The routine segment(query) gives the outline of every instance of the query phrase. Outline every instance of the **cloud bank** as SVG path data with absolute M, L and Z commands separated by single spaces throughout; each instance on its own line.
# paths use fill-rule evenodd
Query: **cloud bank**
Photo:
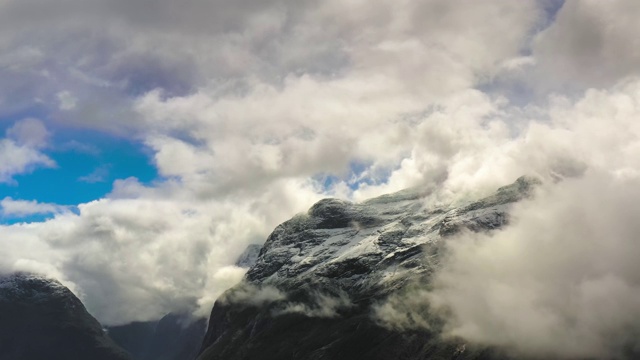
M 451 254 L 436 279 L 437 290 L 425 297 L 435 305 L 449 310 L 453 315 L 446 328 L 448 334 L 486 345 L 497 345 L 529 356 L 563 358 L 633 358 L 639 351 L 637 340 L 640 330 L 640 283 L 638 263 L 636 257 L 640 250 L 637 223 L 634 219 L 638 210 L 638 179 L 620 179 L 607 174 L 595 172 L 578 179 L 570 179 L 542 189 L 535 199 L 517 206 L 513 214 L 515 221 L 511 226 L 490 236 L 468 234 L 448 243 Z
M 118 179 L 107 197 L 79 205 L 77 213 L 61 212 L 46 222 L 2 226 L 0 271 L 40 271 L 60 279 L 82 298 L 90 311 L 106 325 L 154 319 L 174 310 L 206 314 L 216 297 L 242 277 L 243 270 L 232 266 L 247 244 L 262 242 L 276 225 L 328 195 L 360 200 L 411 186 L 438 186 L 433 202 L 484 194 L 525 174 L 535 174 L 550 184 L 545 194 L 518 210 L 515 225 L 489 239 L 461 239 L 452 243 L 452 256 L 439 278 L 441 289 L 432 296 L 453 313 L 449 332 L 477 342 L 509 346 L 525 352 L 535 349 L 560 356 L 581 356 L 581 350 L 610 355 L 622 348 L 606 339 L 622 328 L 636 329 L 618 318 L 603 292 L 629 302 L 615 305 L 633 315 L 636 281 L 621 267 L 636 249 L 622 209 L 635 209 L 622 194 L 633 200 L 637 180 L 640 88 L 634 43 L 640 9 L 630 1 L 560 3 L 552 1 L 380 1 L 373 4 L 360 1 L 182 1 L 179 6 L 174 1 L 77 1 L 0 1 L 0 92 L 0 115 L 19 114 L 35 107 L 47 115 L 13 124 L 0 141 L 0 181 L 7 182 L 38 167 L 56 166 L 46 150 L 52 134 L 72 130 L 106 132 L 145 144 L 161 177 L 146 186 L 134 178 Z M 490 310 L 498 293 L 505 309 L 527 308 L 528 316 Z M 552 323 L 568 332 L 550 340 L 541 333 Z M 571 310 L 552 302 L 555 295 L 574 299 Z M 480 289 L 471 280 L 498 284 L 496 290 Z M 523 230 L 549 228 L 539 239 Z M 555 338 L 574 342 L 559 350 Z M 516 281 L 526 270 L 531 270 L 530 281 Z M 529 324 L 526 319 L 548 319 L 547 324 Z M 559 281 L 539 284 L 553 273 Z M 534 242 L 546 241 L 558 246 L 534 246 Z M 606 217 L 594 215 L 599 202 Z M 463 262 L 473 250 L 483 254 Z M 582 311 L 594 313 L 576 322 Z M 9 207 L 25 203 L 11 198 Z M 539 298 L 522 297 L 534 290 Z M 494 271 L 497 260 L 504 273 Z M 473 306 L 462 300 L 477 299 Z
M 634 219 L 639 210 L 638 178 L 640 142 L 640 81 L 632 77 L 606 90 L 590 90 L 577 100 L 556 96 L 542 114 L 536 109 L 538 120 L 528 122 L 516 137 L 502 143 L 500 151 L 495 151 L 497 143 L 484 149 L 494 155 L 467 156 L 457 165 L 470 164 L 484 170 L 476 173 L 490 176 L 505 171 L 532 173 L 546 180 L 533 198 L 514 205 L 510 226 L 492 233 L 464 233 L 446 241 L 447 254 L 434 278 L 432 287 L 410 290 L 409 294 L 393 298 L 376 308 L 375 316 L 386 325 L 396 328 L 430 328 L 439 323 L 435 316 L 445 318 L 445 335 L 458 337 L 472 343 L 502 347 L 517 354 L 538 358 L 636 358 L 639 350 L 637 340 L 640 327 L 637 317 L 640 310 L 640 280 L 636 258 L 640 250 L 637 223 Z M 452 167 L 443 186 L 455 189 L 471 179 L 453 175 Z

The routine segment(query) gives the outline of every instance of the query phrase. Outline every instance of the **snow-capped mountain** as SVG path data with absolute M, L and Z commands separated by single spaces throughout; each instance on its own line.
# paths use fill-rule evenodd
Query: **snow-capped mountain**
M 214 304 L 200 359 L 416 359 L 429 358 L 460 359 L 498 358 L 498 354 L 488 349 L 472 349 L 457 340 L 440 340 L 437 329 L 393 329 L 376 319 L 374 308 L 391 295 L 399 293 L 416 282 L 428 285 L 430 276 L 437 267 L 445 238 L 465 228 L 474 231 L 489 231 L 503 226 L 508 220 L 510 205 L 530 195 L 537 179 L 522 177 L 512 184 L 499 189 L 492 195 L 482 199 L 454 206 L 428 207 L 424 198 L 427 194 L 416 189 L 383 196 L 358 204 L 335 199 L 324 199 L 312 206 L 308 213 L 299 215 L 278 226 L 268 238 L 242 283 L 227 292 Z

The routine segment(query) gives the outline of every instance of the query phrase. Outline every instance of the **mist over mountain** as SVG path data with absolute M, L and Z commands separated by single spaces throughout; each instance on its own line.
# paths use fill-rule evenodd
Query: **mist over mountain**
M 444 330 L 446 319 L 438 311 L 415 297 L 433 288 L 433 278 L 446 256 L 446 240 L 462 232 L 486 233 L 503 227 L 509 222 L 509 210 L 516 202 L 531 197 L 539 180 L 523 177 L 487 197 L 454 205 L 428 206 L 426 199 L 428 192 L 413 189 L 379 197 L 357 204 L 335 199 L 321 200 L 308 211 L 278 226 L 266 241 L 254 266 L 250 268 L 243 282 L 230 289 L 217 300 L 209 320 L 209 326 L 199 360 L 228 359 L 498 359 L 506 356 L 502 349 L 469 343 L 460 338 L 445 337 Z
M 190 312 L 169 314 L 156 321 L 138 322 L 104 328 L 88 313 L 76 295 L 56 281 L 25 273 L 4 276 L 0 284 L 0 348 L 5 359 L 28 360 L 45 356 L 49 358 L 165 360 L 262 359 L 481 359 L 636 359 L 640 354 L 637 336 L 640 324 L 632 315 L 639 310 L 633 288 L 635 242 L 623 236 L 636 234 L 633 223 L 616 213 L 621 205 L 634 206 L 635 195 L 604 187 L 595 199 L 607 199 L 610 205 L 582 196 L 580 189 L 570 178 L 556 183 L 544 183 L 534 177 L 524 176 L 484 197 L 459 199 L 450 203 L 433 202 L 433 189 L 414 188 L 356 203 L 330 198 L 319 201 L 308 210 L 277 226 L 262 246 L 249 245 L 236 262 L 249 268 L 243 279 L 217 299 L 208 319 L 194 317 Z M 613 236 L 604 242 L 595 223 L 591 234 L 577 233 L 563 228 L 572 217 L 577 222 L 590 213 L 587 204 L 599 204 L 595 219 Z M 553 202 L 564 195 L 578 202 L 571 213 Z M 536 236 L 552 237 L 557 231 L 564 236 L 564 248 Z M 571 296 L 570 302 L 557 300 L 559 296 Z M 631 253 L 625 256 L 618 253 L 624 248 Z M 610 315 L 605 322 L 599 316 Z M 479 329 L 493 329 L 486 334 Z
M 206 332 L 207 324 L 207 317 L 195 317 L 190 311 L 180 313 L 169 313 L 157 321 L 137 322 L 116 326 L 107 327 L 108 335 L 113 341 L 129 353 L 134 360 L 172 360 L 195 359 L 199 352 Z M 254 265 L 258 258 L 259 253 L 262 246 L 257 244 L 251 244 L 241 253 L 236 262 L 236 266 L 247 269 Z
M 325 198 L 307 211 L 278 226 L 270 235 L 243 281 L 223 294 L 215 303 L 199 359 L 432 359 L 635 359 L 640 357 L 640 322 L 636 316 L 640 311 L 637 255 L 640 249 L 636 236 L 640 231 L 632 217 L 638 213 L 639 190 L 632 190 L 633 181 L 608 187 L 606 178 L 570 178 L 545 184 L 535 177 L 522 177 L 482 199 L 464 198 L 448 203 L 433 203 L 433 193 L 423 188 L 411 189 L 357 203 Z M 599 193 L 589 191 L 600 183 Z

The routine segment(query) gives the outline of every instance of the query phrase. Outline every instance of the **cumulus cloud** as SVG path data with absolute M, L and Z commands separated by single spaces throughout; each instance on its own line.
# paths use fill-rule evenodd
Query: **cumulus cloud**
M 637 224 L 633 219 L 639 199 L 637 178 L 620 179 L 609 174 L 596 173 L 577 179 L 571 179 L 544 189 L 534 200 L 518 205 L 513 213 L 514 224 L 491 236 L 469 235 L 448 242 L 451 253 L 437 279 L 438 289 L 429 296 L 435 304 L 446 308 L 454 314 L 446 330 L 450 334 L 475 342 L 506 347 L 529 355 L 569 358 L 624 358 L 638 352 L 637 338 L 640 333 L 640 282 L 637 275 L 639 270 L 635 256 L 640 250 Z
M 447 177 L 442 183 L 443 188 L 463 197 L 469 184 L 481 184 L 498 174 L 530 171 L 545 179 L 545 183 L 532 200 L 523 201 L 514 207 L 511 224 L 502 230 L 491 233 L 466 233 L 446 241 L 448 253 L 434 279 L 433 290 L 413 290 L 409 296 L 391 299 L 377 308 L 375 314 L 383 323 L 396 328 L 431 327 L 429 308 L 440 310 L 446 320 L 445 333 L 477 343 L 502 347 L 521 354 L 538 357 L 581 358 L 632 358 L 638 354 L 637 337 L 639 333 L 640 289 L 636 256 L 639 252 L 638 229 L 633 217 L 637 214 L 640 131 L 636 120 L 640 114 L 639 80 L 625 80 L 608 90 L 588 90 L 581 99 L 554 98 L 550 105 L 540 120 L 528 121 L 526 127 L 514 138 L 500 137 L 502 144 L 475 148 L 475 140 L 466 144 L 479 156 L 464 155 L 465 147 L 455 146 L 456 155 L 446 169 Z M 463 132 L 452 138 L 459 141 Z M 456 173 L 461 165 L 465 171 Z
M 214 94 L 226 89 L 240 93 L 255 86 L 255 81 L 278 87 L 289 76 L 309 75 L 323 79 L 341 77 L 349 71 L 359 87 L 366 90 L 369 80 L 389 88 L 387 92 L 402 90 L 436 96 L 473 85 L 477 79 L 490 77 L 504 59 L 514 56 L 541 14 L 535 1 L 523 1 L 517 4 L 494 1 L 481 5 L 470 1 L 382 2 L 372 7 L 358 1 L 327 1 L 320 3 L 301 1 L 185 1 L 178 7 L 171 1 L 155 2 L 152 8 L 143 1 L 117 4 L 102 0 L 90 1 L 67 0 L 54 6 L 45 0 L 28 2 L 6 1 L 0 4 L 0 22 L 5 30 L 0 39 L 2 51 L 0 76 L 9 86 L 3 90 L 4 110 L 23 109 L 34 103 L 47 107 L 57 121 L 123 133 L 137 127 L 136 114 L 130 111 L 131 95 L 142 95 L 154 89 L 162 89 L 167 97 L 191 94 L 203 87 L 213 87 Z M 484 19 L 500 17 L 501 22 L 488 22 Z
M 106 324 L 121 324 L 136 320 L 156 319 L 171 311 L 190 311 L 200 316 L 206 315 L 217 297 L 242 278 L 246 270 L 232 265 L 250 242 L 260 241 L 280 222 L 290 214 L 300 211 L 317 198 L 316 192 L 310 187 L 305 198 L 299 189 L 305 187 L 294 182 L 285 182 L 275 185 L 271 192 L 258 196 L 252 194 L 227 201 L 196 201 L 180 188 L 175 191 L 147 188 L 129 179 L 126 192 L 127 197 L 116 196 L 78 205 L 78 213 L 62 213 L 45 222 L 7 226 L 2 226 L 5 255 L 0 261 L 0 268 L 6 271 L 33 271 L 46 273 L 59 279 L 79 295 L 93 314 Z
M 49 134 L 44 125 L 40 120 L 28 118 L 17 122 L 11 127 L 7 129 L 5 138 L 0 139 L 0 183 L 5 182 L 12 182 L 14 175 L 27 173 L 38 167 L 53 167 L 56 165 L 54 161 L 41 151 L 46 146 Z

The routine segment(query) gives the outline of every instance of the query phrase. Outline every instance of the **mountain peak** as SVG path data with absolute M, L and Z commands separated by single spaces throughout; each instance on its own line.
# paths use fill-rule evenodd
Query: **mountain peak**
M 295 352 L 295 359 L 346 359 L 353 358 L 386 359 L 394 357 L 388 349 L 396 348 L 404 352 L 407 359 L 425 358 L 427 350 L 449 354 L 442 358 L 454 358 L 460 344 L 439 339 L 429 332 L 421 333 L 422 339 L 412 338 L 384 327 L 372 316 L 374 304 L 418 281 L 427 281 L 439 265 L 444 240 L 464 229 L 475 232 L 496 230 L 508 222 L 510 205 L 531 195 L 533 187 L 540 181 L 522 176 L 512 184 L 502 187 L 489 196 L 457 205 L 429 208 L 424 198 L 429 192 L 418 189 L 411 189 L 358 203 L 335 199 L 323 199 L 312 206 L 306 214 L 300 214 L 276 227 L 265 243 L 255 264 L 249 269 L 244 282 L 231 289 L 225 301 L 218 301 L 213 309 L 200 360 L 257 358 L 271 352 L 273 359 L 284 358 Z M 389 342 L 384 349 L 370 341 L 377 338 Z M 267 300 L 258 302 L 251 300 L 258 298 Z
M 98 321 L 89 314 L 82 303 L 72 292 L 57 281 L 39 275 L 27 273 L 14 273 L 0 277 L 0 318 L 2 322 L 0 329 L 0 348 L 5 359 L 33 360 L 46 359 L 57 360 L 70 359 L 129 360 L 128 355 L 107 337 Z

